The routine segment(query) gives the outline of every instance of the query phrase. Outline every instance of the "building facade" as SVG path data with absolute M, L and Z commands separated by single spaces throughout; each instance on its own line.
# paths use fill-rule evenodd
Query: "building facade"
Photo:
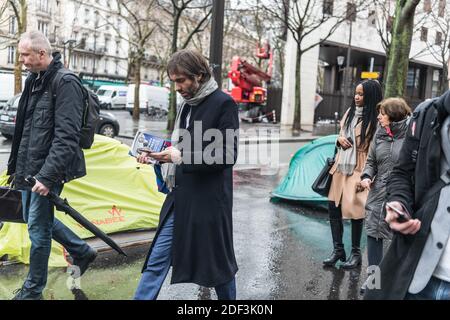
M 61 27 L 63 23 L 63 10 L 62 1 L 56 0 L 33 0 L 27 2 L 27 30 L 38 30 L 44 33 L 49 39 L 52 44 L 56 44 L 59 40 L 61 32 Z M 0 71 L 13 71 L 16 57 L 18 26 L 18 22 L 13 10 L 10 6 L 7 6 L 1 20 L 0 29 Z
M 301 87 L 301 127 L 310 130 L 316 121 L 322 119 L 333 119 L 336 111 L 339 119 L 351 104 L 354 87 L 363 77 L 363 72 L 377 72 L 381 83 L 386 69 L 386 54 L 379 32 L 386 34 L 392 23 L 392 15 L 395 10 L 395 0 L 386 0 L 382 10 L 374 4 L 358 11 L 338 27 L 338 28 L 329 38 L 320 45 L 306 52 L 302 58 Z M 439 95 L 442 82 L 447 81 L 442 77 L 443 62 L 430 53 L 430 47 L 442 45 L 442 40 L 444 36 L 436 23 L 436 19 L 445 19 L 446 11 L 450 5 L 450 0 L 439 0 L 429 1 L 425 0 L 421 2 L 417 8 L 415 18 L 415 31 L 413 35 L 405 97 L 409 104 L 414 107 L 424 100 Z M 286 49 L 286 63 L 281 122 L 288 127 L 293 125 L 295 97 L 295 68 L 297 44 L 289 33 Z M 322 0 L 322 6 L 317 10 L 347 10 L 352 5 L 352 0 Z M 331 21 L 305 38 L 302 48 L 316 42 L 318 38 L 324 38 L 330 29 Z M 323 99 L 317 106 L 316 99 L 318 95 Z M 346 62 L 348 51 L 350 47 L 350 60 Z M 346 69 L 347 76 L 343 77 Z M 431 12 L 435 13 L 433 19 Z
M 48 37 L 54 49 L 61 52 L 65 65 L 79 74 L 85 84 L 96 89 L 99 85 L 117 82 L 122 83 L 127 79 L 133 82 L 133 72 L 129 68 L 130 45 L 128 41 L 130 29 L 125 18 L 119 15 L 117 1 L 101 0 L 84 1 L 80 0 L 28 0 L 27 5 L 27 30 L 40 30 Z M 172 39 L 170 33 L 157 28 L 147 43 L 141 70 L 141 80 L 164 85 L 168 80 L 165 73 L 165 64 L 170 56 L 171 44 Z M 13 72 L 16 56 L 18 32 L 17 20 L 11 8 L 7 6 L 7 11 L 2 18 L 3 23 L 0 24 L 0 72 Z M 224 50 L 223 63 L 224 76 L 231 60 L 234 55 L 240 55 L 250 59 L 256 48 L 256 43 L 248 31 L 238 25 L 233 25 L 224 38 Z M 194 36 L 188 47 L 195 48 L 202 52 L 205 56 L 209 55 L 210 27 L 208 23 L 203 31 Z M 189 33 L 196 25 L 198 20 L 202 18 L 201 14 L 183 15 L 179 31 L 179 47 Z M 154 8 L 155 21 L 170 29 L 171 15 L 159 8 Z

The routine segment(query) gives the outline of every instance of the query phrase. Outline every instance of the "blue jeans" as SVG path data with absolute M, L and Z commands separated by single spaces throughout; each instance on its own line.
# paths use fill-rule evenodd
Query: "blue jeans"
M 22 195 L 23 213 L 24 219 L 28 226 L 28 231 L 31 244 L 29 272 L 24 284 L 23 288 L 35 295 L 41 294 L 45 287 L 47 280 L 48 264 L 51 248 L 51 242 L 52 238 L 63 246 L 69 252 L 72 257 L 82 257 L 88 252 L 90 248 L 85 241 L 81 240 L 76 234 L 54 217 L 53 205 L 47 198 L 28 190 L 21 191 Z M 61 193 L 63 186 L 59 185 L 53 188 L 52 192 L 59 195 Z
M 164 223 L 154 245 L 145 270 L 137 287 L 134 299 L 137 300 L 155 300 L 157 297 L 171 265 L 171 252 L 173 231 L 174 219 L 174 213 L 172 209 Z M 215 287 L 216 292 L 219 300 L 236 300 L 236 290 L 235 277 L 231 281 L 225 284 L 221 285 Z
M 405 298 L 407 300 L 450 300 L 450 283 L 434 277 L 431 278 L 426 287 L 420 292 L 416 294 L 411 294 L 409 292 Z

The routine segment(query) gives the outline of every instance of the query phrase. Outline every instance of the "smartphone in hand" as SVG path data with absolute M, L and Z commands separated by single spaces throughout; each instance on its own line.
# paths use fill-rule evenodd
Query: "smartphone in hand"
M 353 145 L 354 144 L 353 140 L 350 136 L 345 139 L 347 139 L 349 143 Z
M 407 212 L 404 212 L 399 210 L 388 203 L 386 203 L 386 206 L 398 214 L 397 222 L 403 223 L 409 221 L 411 218 Z

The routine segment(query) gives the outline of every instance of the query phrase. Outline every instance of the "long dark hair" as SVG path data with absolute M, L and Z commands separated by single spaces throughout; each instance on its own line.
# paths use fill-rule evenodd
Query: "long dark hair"
M 357 84 L 363 86 L 364 104 L 362 120 L 362 126 L 361 137 L 359 146 L 363 146 L 367 149 L 374 134 L 376 130 L 377 124 L 377 104 L 383 100 L 381 84 L 375 80 L 365 80 Z M 356 108 L 355 100 L 352 98 L 352 104 L 347 118 L 345 124 L 347 131 L 354 117 Z

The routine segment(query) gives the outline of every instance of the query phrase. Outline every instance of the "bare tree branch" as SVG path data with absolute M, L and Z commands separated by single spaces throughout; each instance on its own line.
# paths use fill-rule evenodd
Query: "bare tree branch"
M 211 7 L 205 16 L 199 21 L 195 27 L 188 35 L 184 43 L 181 47 L 182 49 L 186 48 L 189 43 L 194 35 L 200 32 L 202 32 L 204 31 L 204 27 L 206 27 L 205 23 L 207 22 L 212 13 L 212 7 Z

